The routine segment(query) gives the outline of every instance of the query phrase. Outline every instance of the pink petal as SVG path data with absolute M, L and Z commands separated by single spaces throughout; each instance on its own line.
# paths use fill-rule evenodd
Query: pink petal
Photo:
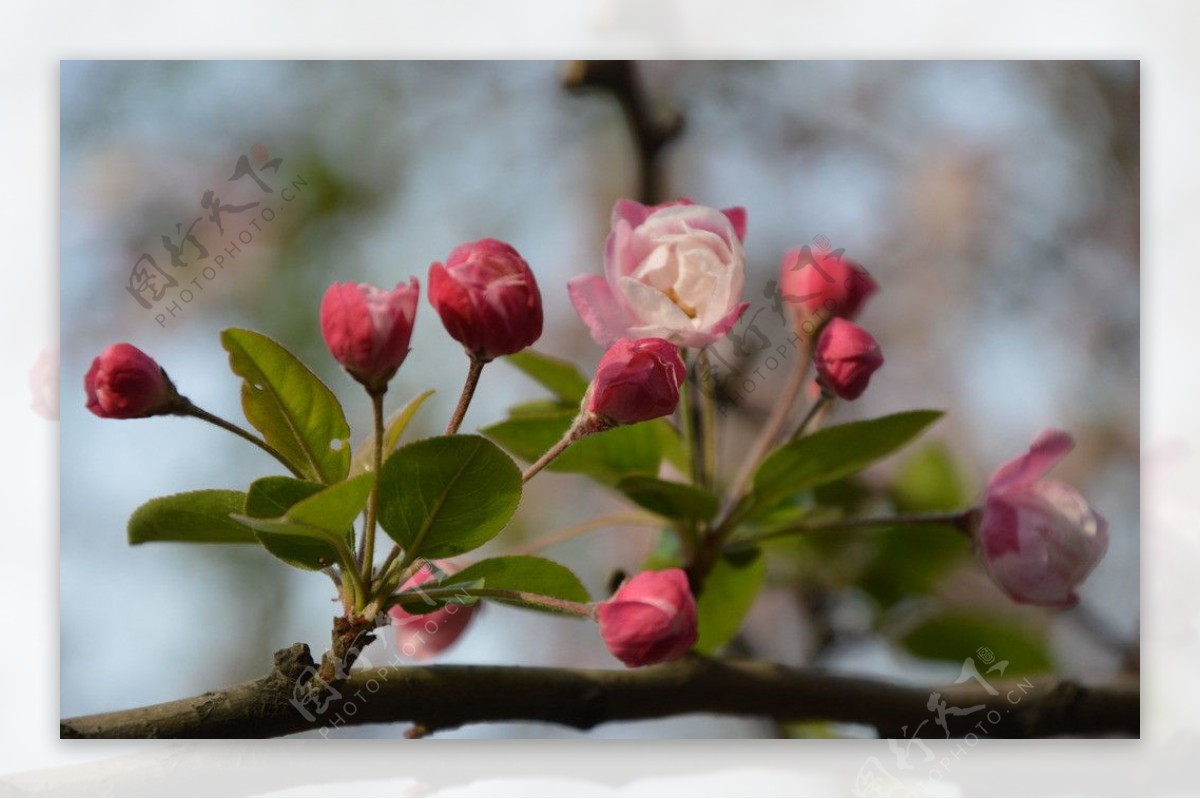
M 1074 441 L 1070 434 L 1061 430 L 1049 429 L 1042 432 L 1033 442 L 1028 453 L 1018 457 L 1000 467 L 987 482 L 987 493 L 992 494 L 1008 490 L 1016 486 L 1029 484 L 1037 480 L 1049 471 L 1073 449 Z
M 607 347 L 614 341 L 624 336 L 631 324 L 629 317 L 615 296 L 607 281 L 596 275 L 582 275 L 568 281 L 568 291 L 571 301 L 580 317 L 587 326 L 594 340 L 602 346 Z
M 630 227 L 635 228 L 643 223 L 646 219 L 655 209 L 630 199 L 619 199 L 614 205 L 611 216 L 611 227 L 615 228 L 619 219 L 628 223 Z
M 722 213 L 729 219 L 739 240 L 744 243 L 747 229 L 747 215 L 746 210 L 742 207 L 731 207 L 733 208 L 722 209 Z

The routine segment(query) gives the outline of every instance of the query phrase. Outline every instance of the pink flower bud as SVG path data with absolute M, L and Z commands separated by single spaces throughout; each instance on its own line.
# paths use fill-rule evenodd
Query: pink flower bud
M 541 296 L 535 279 L 526 261 L 509 245 L 494 239 L 485 239 L 454 248 L 444 264 L 434 262 L 429 271 L 428 297 L 450 335 L 462 344 L 473 357 L 486 360 L 519 352 L 534 343 L 541 335 L 543 324 Z
M 678 404 L 681 385 L 686 376 L 686 370 L 675 345 L 657 337 L 635 340 L 622 339 L 615 342 L 602 357 L 594 379 L 583 402 L 584 410 L 596 415 L 613 424 L 632 424 L 671 414 Z
M 119 343 L 106 348 L 93 362 L 85 377 L 84 384 L 87 396 L 87 408 L 96 415 L 104 418 L 129 419 L 170 413 L 178 397 L 175 388 L 163 369 L 149 356 L 129 343 Z
M 624 583 L 609 601 L 598 603 L 597 612 L 601 635 L 611 653 L 628 666 L 635 667 L 678 659 L 688 652 L 698 638 L 696 606 L 685 574 L 680 568 L 642 572 Z
M 328 348 L 336 360 L 356 379 L 372 391 L 382 391 L 407 356 L 419 295 L 419 286 L 416 278 L 410 278 L 409 284 L 399 284 L 390 292 L 365 284 L 335 283 L 329 287 L 322 300 L 320 311 L 322 332 Z
M 855 324 L 840 318 L 834 318 L 828 323 L 818 340 L 814 356 L 814 362 L 820 384 L 829 391 L 841 398 L 849 400 L 857 399 L 866 389 L 872 374 L 885 362 L 878 344 L 871 334 Z
M 1040 479 L 1075 446 L 1072 437 L 1064 431 L 1047 430 L 1037 437 L 1027 453 L 1000 467 L 988 481 L 982 511 L 978 514 L 976 536 L 979 549 L 991 578 L 1016 602 L 1069 608 L 1078 601 L 1073 588 L 1083 581 L 1105 554 L 1108 542 L 1108 524 L 1071 485 Z
M 787 251 L 780 265 L 779 285 L 783 299 L 806 314 L 824 319 L 831 316 L 852 319 L 857 316 L 866 302 L 878 289 L 876 282 L 862 266 L 842 256 L 839 251 L 813 251 L 807 247 Z
M 397 651 L 404 656 L 416 660 L 427 660 L 441 653 L 457 641 L 480 606 L 449 603 L 437 610 L 424 614 L 411 614 L 398 605 L 390 608 L 389 613 Z M 400 590 L 408 590 L 435 579 L 435 573 L 426 564 L 402 586 Z M 449 571 L 447 563 L 437 562 L 437 567 Z

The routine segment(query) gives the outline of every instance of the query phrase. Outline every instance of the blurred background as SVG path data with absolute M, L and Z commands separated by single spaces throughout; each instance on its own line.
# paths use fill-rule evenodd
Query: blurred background
M 240 420 L 238 388 L 216 336 L 226 326 L 254 327 L 289 345 L 342 397 L 358 438 L 369 422 L 369 404 L 323 349 L 317 323 L 318 298 L 333 279 L 390 285 L 425 272 L 459 243 L 489 236 L 513 243 L 538 275 L 547 309 L 546 332 L 536 348 L 592 368 L 601 354 L 567 302 L 566 279 L 600 270 L 611 203 L 642 191 L 638 152 L 619 104 L 608 91 L 567 92 L 564 63 L 63 62 L 61 75 L 62 259 L 61 714 L 67 716 L 163 701 L 259 676 L 275 650 L 301 640 L 323 649 L 335 609 L 328 579 L 286 568 L 261 550 L 125 544 L 125 522 L 132 510 L 152 496 L 205 487 L 239 488 L 274 470 L 267 457 L 220 431 L 185 419 L 100 421 L 83 408 L 82 374 L 107 343 L 128 340 L 161 361 L 183 393 L 214 413 Z M 889 360 L 861 401 L 836 409 L 835 422 L 925 406 L 949 411 L 920 444 L 844 488 L 857 502 L 929 507 L 975 497 L 992 468 L 1019 453 L 1047 425 L 1069 429 L 1080 445 L 1054 475 L 1078 486 L 1110 523 L 1110 553 L 1083 587 L 1081 607 L 1059 614 L 1013 606 L 998 593 L 962 546 L 884 536 L 796 546 L 779 554 L 736 648 L 785 663 L 814 663 L 903 682 L 951 681 L 980 646 L 1028 667 L 1099 682 L 1138 670 L 1139 72 L 1135 62 L 649 62 L 637 67 L 653 117 L 684 124 L 656 161 L 660 195 L 749 210 L 747 295 L 768 338 L 785 336 L 764 295 L 784 250 L 825 239 L 868 267 L 883 288 L 859 319 L 879 340 Z M 444 661 L 616 666 L 590 625 L 489 606 Z M 467 360 L 426 303 L 419 311 L 412 353 L 388 395 L 394 407 L 425 388 L 438 389 L 409 435 L 440 433 L 460 388 Z M 513 527 L 485 551 L 496 554 L 621 505 L 581 476 L 548 474 L 534 482 Z M 549 549 L 601 596 L 613 568 L 634 569 L 655 546 L 655 531 L 618 527 Z M 859 734 L 853 729 L 776 729 L 750 721 L 680 719 L 601 727 L 594 737 Z M 541 391 L 510 366 L 488 368 L 463 429 L 482 427 Z M 763 378 L 722 430 L 722 451 L 738 453 L 786 379 L 783 370 Z M 160 285 L 178 280 L 146 308 L 127 288 L 142 253 L 154 256 Z M 578 736 L 546 725 L 467 726 L 446 736 Z M 339 732 L 344 736 L 398 737 L 400 725 Z M 222 208 L 220 233 L 201 203 L 209 190 Z M 198 217 L 193 233 L 210 255 L 203 261 L 185 233 Z M 164 236 L 190 264 L 174 268 Z M 208 277 L 204 269 L 223 253 L 225 266 Z M 386 639 L 367 658 L 388 658 Z

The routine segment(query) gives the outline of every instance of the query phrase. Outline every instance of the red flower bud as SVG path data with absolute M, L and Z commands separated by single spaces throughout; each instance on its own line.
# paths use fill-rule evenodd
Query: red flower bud
M 857 316 L 868 299 L 878 291 L 878 285 L 862 266 L 833 251 L 813 251 L 805 247 L 788 251 L 780 264 L 779 284 L 783 299 L 808 314 L 826 318 L 831 316 L 852 319 Z
M 612 424 L 630 424 L 653 419 L 673 413 L 679 401 L 680 387 L 687 374 L 676 346 L 661 338 L 646 338 L 636 340 L 622 339 L 615 342 L 602 358 L 583 404 L 584 410 L 601 417 Z
M 87 408 L 96 415 L 105 418 L 128 419 L 171 413 L 178 396 L 174 386 L 164 371 L 155 360 L 131 344 L 120 343 L 108 347 L 93 362 L 85 377 L 84 384 L 87 396 Z
M 820 384 L 837 396 L 849 400 L 857 399 L 867 388 L 871 375 L 885 362 L 876 340 L 869 333 L 853 323 L 840 318 L 834 318 L 826 326 L 817 343 L 814 360 Z
M 487 360 L 521 351 L 540 338 L 543 325 L 541 296 L 535 279 L 527 263 L 512 246 L 493 239 L 485 239 L 454 248 L 444 264 L 434 263 L 430 268 L 428 290 L 429 300 L 440 316 L 447 331 L 475 358 Z
M 624 583 L 609 601 L 598 603 L 597 612 L 601 635 L 611 653 L 628 666 L 635 667 L 678 659 L 688 652 L 698 638 L 696 606 L 685 574 L 680 568 L 661 571 L 645 571 Z
M 328 348 L 336 360 L 357 380 L 373 391 L 383 390 L 407 356 L 419 295 L 419 286 L 416 278 L 410 278 L 409 284 L 399 284 L 390 292 L 365 284 L 335 283 L 329 287 L 322 300 L 320 311 L 322 332 Z
M 395 648 L 401 655 L 416 660 L 427 660 L 447 649 L 460 638 L 479 606 L 448 603 L 438 610 L 423 614 L 412 614 L 397 605 L 388 610 L 395 637 Z M 426 564 L 399 589 L 409 590 L 435 579 L 435 573 Z M 448 564 L 438 562 L 437 567 L 446 570 Z
M 982 511 L 976 515 L 976 535 L 981 555 L 992 578 L 1015 602 L 1068 608 L 1078 602 L 1074 589 L 1094 568 L 1108 549 L 1108 525 L 1104 518 L 1094 511 L 1076 489 L 1064 483 L 1042 479 L 1075 445 L 1070 435 L 1063 431 L 1047 430 L 1037 437 L 1028 452 L 999 468 L 988 481 Z

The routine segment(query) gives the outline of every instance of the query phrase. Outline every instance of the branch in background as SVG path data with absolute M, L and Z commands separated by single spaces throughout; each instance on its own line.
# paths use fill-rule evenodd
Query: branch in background
M 683 128 L 682 115 L 666 109 L 652 110 L 652 106 L 636 73 L 633 61 L 571 61 L 567 65 L 563 80 L 565 87 L 574 91 L 598 89 L 610 92 L 619 103 L 633 137 L 638 156 L 639 184 L 638 199 L 644 204 L 653 205 L 661 199 L 662 189 L 661 172 L 658 159 L 661 149 L 678 136 Z
M 66 719 L 59 726 L 63 738 L 240 738 L 273 737 L 311 730 L 334 730 L 357 724 L 411 722 L 426 733 L 482 722 L 543 721 L 586 730 L 606 722 L 651 719 L 691 713 L 749 716 L 791 721 L 819 720 L 870 725 L 884 738 L 945 737 L 944 729 L 930 722 L 932 690 L 755 661 L 721 661 L 692 657 L 666 665 L 634 670 L 582 670 L 501 666 L 446 666 L 363 669 L 335 686 L 337 693 L 314 699 L 303 679 L 315 670 L 307 645 L 297 644 L 276 654 L 276 669 L 265 678 L 196 697 L 137 709 Z M 1139 691 L 1136 685 L 1089 688 L 1047 677 L 993 685 L 996 695 L 973 683 L 934 689 L 951 708 L 974 709 L 968 717 L 947 716 L 952 734 L 1019 738 L 1071 735 L 1140 734 Z M 291 700 L 306 698 L 304 714 Z

